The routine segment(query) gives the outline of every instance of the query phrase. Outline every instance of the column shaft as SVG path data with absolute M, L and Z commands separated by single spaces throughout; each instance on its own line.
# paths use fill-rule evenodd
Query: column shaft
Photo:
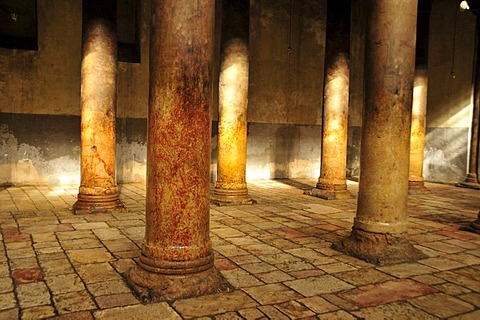
M 325 64 L 322 134 L 321 163 L 320 175 L 316 187 L 306 193 L 326 199 L 348 199 L 352 195 L 347 191 L 346 178 L 347 148 L 349 90 L 350 10 L 350 0 L 329 0 L 327 7 L 327 18 Z
M 412 92 L 415 55 L 415 33 L 417 10 L 417 1 L 413 0 L 400 1 L 376 0 L 368 0 L 367 4 L 370 15 L 367 24 L 366 47 L 365 90 L 366 99 L 363 120 L 361 150 L 361 164 L 357 212 L 351 236 L 336 247 L 347 253 L 375 263 L 390 263 L 417 258 L 422 255 L 407 240 L 407 203 Z
M 220 70 L 219 93 L 218 153 L 217 158 L 217 179 L 211 201 L 216 204 L 221 205 L 251 204 L 255 202 L 248 194 L 246 179 L 247 140 L 247 117 L 249 74 L 248 43 L 249 29 L 249 0 L 222 1 L 221 65 Z
M 115 126 L 116 118 L 115 114 L 116 104 L 117 45 L 116 26 L 116 4 L 115 0 L 101 1 L 84 0 L 83 5 L 81 84 L 81 183 L 77 200 L 72 209 L 77 213 L 90 213 L 107 211 L 124 207 L 118 197 L 118 191 L 116 183 L 116 137 Z
M 153 0 L 150 39 L 150 87 L 148 125 L 146 215 L 146 231 L 139 265 L 131 270 L 128 277 L 132 286 L 145 301 L 168 300 L 214 292 L 230 288 L 213 265 L 214 258 L 209 233 L 209 188 L 211 127 L 212 79 L 214 1 L 168 0 Z
M 423 170 L 424 152 L 426 121 L 427 98 L 428 82 L 427 72 L 426 68 L 418 68 L 415 73 L 413 95 L 411 128 L 410 145 L 409 181 L 409 193 L 422 191 L 426 191 L 424 184 Z

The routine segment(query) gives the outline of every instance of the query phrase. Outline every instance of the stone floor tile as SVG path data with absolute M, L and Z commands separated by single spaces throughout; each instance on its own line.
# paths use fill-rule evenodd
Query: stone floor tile
M 248 264 L 242 265 L 242 267 L 243 269 L 250 273 L 255 274 L 278 270 L 275 267 L 269 264 L 262 262 L 258 263 Z
M 316 314 L 301 304 L 295 301 L 289 301 L 287 302 L 275 305 L 275 307 L 285 314 L 291 319 L 303 319 L 314 315 Z
M 231 285 L 236 288 L 241 288 L 254 286 L 261 285 L 264 283 L 252 275 L 241 269 L 237 268 L 235 269 L 221 271 L 222 274 Z
M 480 319 L 480 310 L 476 310 L 476 311 L 471 312 L 460 315 L 450 318 L 450 320 L 476 320 Z
M 228 313 L 217 315 L 213 318 L 216 320 L 244 320 L 244 318 L 233 312 L 228 312 Z M 205 319 L 204 320 L 210 319 L 210 317 L 205 317 Z M 200 319 L 202 318 L 197 318 L 197 320 Z
M 12 308 L 14 309 L 2 310 L 0 308 L 0 320 L 18 320 L 20 317 L 18 308 Z
M 16 290 L 19 304 L 21 308 L 28 308 L 32 307 L 49 305 L 51 301 L 50 293 L 45 283 L 43 281 L 41 282 L 27 283 L 16 286 Z
M 3 277 L 1 278 L 0 279 L 0 294 L 3 293 L 12 292 L 13 290 L 13 283 L 11 278 L 9 277 Z
M 96 320 L 117 320 L 124 319 L 147 320 L 156 320 L 160 319 L 165 320 L 180 320 L 182 319 L 167 303 L 164 302 L 160 303 L 156 303 L 145 305 L 139 305 L 120 307 L 99 311 L 94 312 L 94 316 Z
M 48 286 L 54 295 L 63 294 L 76 291 L 80 291 L 85 290 L 84 284 L 79 276 L 75 272 L 70 274 L 63 274 L 52 276 L 46 277 L 46 281 Z
M 394 276 L 400 278 L 405 278 L 419 275 L 432 273 L 436 271 L 436 270 L 430 267 L 414 262 L 415 263 L 405 263 L 380 267 L 376 268 L 383 272 Z
M 128 292 L 127 293 L 123 293 L 113 294 L 108 295 L 96 296 L 95 300 L 101 309 L 106 309 L 116 307 L 131 305 L 138 304 L 140 303 L 136 297 L 132 294 L 132 293 Z
M 240 248 L 235 245 L 227 245 L 223 246 L 216 246 L 214 249 L 226 257 L 233 257 L 237 256 L 248 255 L 248 252 Z
M 70 262 L 67 258 L 63 258 L 65 259 L 41 259 L 40 262 L 41 268 L 46 276 L 50 276 L 73 273 L 75 272 L 73 267 Z
M 17 269 L 12 271 L 11 275 L 14 280 L 16 284 L 26 283 L 39 281 L 43 279 L 42 272 L 43 271 L 39 268 L 30 268 L 26 269 Z
M 258 302 L 262 305 L 275 304 L 296 299 L 301 298 L 301 296 L 297 293 L 284 285 L 279 283 L 264 285 L 242 289 L 246 292 Z
M 288 273 L 298 271 L 311 270 L 316 269 L 316 267 L 309 263 L 304 261 L 295 261 L 291 262 L 285 262 L 277 264 L 274 266 L 281 270 Z
M 67 240 L 63 240 L 62 239 L 61 244 L 64 250 L 70 251 L 82 249 L 90 249 L 99 248 L 103 247 L 102 242 L 92 236 L 91 236 L 83 238 Z
M 466 293 L 468 294 L 462 294 L 457 297 L 477 307 L 478 309 L 480 306 L 480 293 Z
M 434 241 L 436 242 L 425 243 L 421 244 L 424 246 L 441 252 L 448 253 L 455 253 L 463 251 L 465 251 L 465 248 L 464 248 L 454 245 L 441 241 Z
M 257 277 L 262 281 L 268 284 L 268 283 L 272 283 L 281 282 L 289 280 L 293 280 L 294 278 L 286 273 L 278 270 L 274 271 L 263 273 L 256 274 L 256 278 Z
M 356 318 L 348 312 L 341 310 L 338 311 L 332 312 L 318 315 L 318 319 L 321 320 L 340 320 L 338 319 L 347 320 L 355 320 Z
M 267 316 L 267 319 L 283 320 L 287 320 L 290 318 L 289 317 L 285 315 L 273 306 L 268 305 L 266 306 L 260 306 L 259 309 L 262 312 Z
M 322 275 L 326 274 L 325 273 L 323 270 L 317 269 L 309 269 L 305 270 L 302 270 L 289 272 L 288 274 L 294 278 L 297 279 L 307 278 L 312 277 L 316 277 Z
M 480 256 L 473 255 L 466 252 L 462 252 L 460 253 L 444 255 L 449 258 L 448 259 L 456 261 L 462 263 L 466 265 L 471 265 L 480 264 Z
M 444 256 L 440 257 L 436 257 L 417 261 L 419 262 L 418 263 L 434 268 L 438 270 L 447 270 L 459 268 L 465 266 L 465 264 L 449 259 Z
M 330 275 L 324 275 L 317 277 L 313 277 L 290 281 L 285 282 L 284 284 L 298 292 L 304 296 L 309 297 L 326 293 L 330 293 L 334 292 L 341 291 L 353 288 L 353 286 L 341 280 Z
M 78 273 L 84 282 L 88 284 L 98 282 L 102 282 L 114 280 L 121 280 L 121 277 L 109 263 L 94 263 L 90 264 L 83 264 L 76 267 Z
M 447 282 L 443 279 L 430 274 L 425 274 L 427 275 L 423 275 L 412 277 L 411 279 L 431 286 Z
M 188 299 L 178 300 L 173 303 L 173 306 L 180 315 L 185 318 L 191 318 L 211 315 L 220 314 L 245 308 L 250 308 L 255 307 L 259 304 L 239 289 L 230 293 L 207 295 Z
M 22 309 L 22 314 L 21 316 L 22 320 L 33 320 L 42 319 L 55 316 L 55 311 L 53 307 L 49 305 L 47 306 L 41 306 L 24 309 Z
M 438 318 L 431 315 L 427 313 L 420 309 L 413 306 L 407 302 L 403 301 L 398 301 L 400 302 L 396 302 L 369 308 L 364 308 L 358 311 L 352 311 L 351 313 L 361 319 L 379 319 L 412 320 L 412 319 L 419 320 L 433 320 Z
M 92 249 L 87 249 L 71 250 L 67 251 L 67 253 L 73 263 L 83 264 L 92 263 L 96 263 L 112 261 L 114 259 L 109 252 L 103 248 L 94 248 Z
M 19 259 L 10 259 L 9 261 L 11 270 L 24 269 L 34 269 L 39 267 L 37 259 L 34 254 L 32 257 L 28 257 Z
M 416 298 L 409 300 L 413 305 L 418 307 L 438 317 L 443 318 L 451 317 L 457 315 L 468 312 L 474 310 L 474 307 L 470 304 L 464 301 L 454 297 L 447 295 L 443 293 L 437 293 L 429 295 Z
M 374 283 L 383 282 L 394 279 L 393 277 L 382 272 L 378 270 L 369 268 L 367 268 L 357 270 L 338 273 L 334 276 L 349 283 L 356 286 L 360 286 Z
M 266 319 L 264 314 L 259 310 L 256 308 L 246 308 L 248 309 L 243 309 L 238 311 L 238 312 L 244 319 L 249 320 L 255 320 Z
M 117 271 L 118 272 L 122 274 L 134 267 L 136 266 L 136 264 L 134 260 L 130 259 L 119 259 L 119 260 L 111 262 L 111 264 Z
M 436 289 L 440 292 L 442 292 L 451 295 L 457 295 L 472 292 L 469 289 L 455 284 L 447 282 L 448 283 L 437 284 L 439 285 L 433 285 L 432 287 Z
M 89 292 L 94 296 L 112 295 L 113 294 L 126 293 L 131 291 L 129 287 L 125 283 L 122 278 L 117 280 L 88 283 L 86 285 Z
M 480 286 L 480 281 L 470 278 L 472 277 L 465 276 L 455 272 L 449 271 L 444 271 L 446 272 L 437 273 L 436 276 L 458 285 L 463 286 L 473 291 L 477 291 L 478 293 Z
M 340 309 L 340 307 L 335 305 L 331 303 L 325 299 L 319 296 L 312 296 L 314 297 L 305 298 L 298 300 L 298 301 L 317 314 L 325 313 L 335 311 Z
M 87 291 L 74 291 L 76 292 L 71 292 L 63 294 L 57 294 L 53 296 L 54 305 L 60 314 L 64 314 L 78 311 L 91 310 L 96 308 L 95 304 L 90 296 Z
M 317 267 L 327 273 L 336 273 L 348 271 L 356 270 L 357 268 L 345 263 L 341 262 L 337 262 L 337 263 L 328 264 L 318 265 Z
M 16 307 L 16 300 L 13 292 L 6 292 L 8 293 L 4 293 L 0 294 L 0 310 L 5 310 L 10 309 Z
M 423 284 L 407 279 L 402 279 L 400 280 L 393 280 L 378 284 L 372 284 L 358 288 L 348 292 L 339 294 L 340 297 L 352 301 L 360 307 L 371 307 L 406 299 L 426 295 L 438 291 L 433 288 Z

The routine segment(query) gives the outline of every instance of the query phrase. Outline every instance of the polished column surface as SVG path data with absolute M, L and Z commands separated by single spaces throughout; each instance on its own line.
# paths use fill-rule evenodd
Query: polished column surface
M 145 301 L 169 300 L 228 290 L 229 286 L 214 266 L 214 257 L 209 234 L 209 207 L 210 165 L 212 77 L 214 11 L 215 4 L 213 0 L 199 2 L 187 0 L 156 1 L 152 1 L 152 19 L 150 34 L 150 81 L 147 158 L 146 229 L 139 265 L 129 271 L 128 280 L 138 295 Z
M 347 199 L 352 197 L 347 189 L 346 178 L 347 146 L 349 91 L 349 63 L 350 19 L 350 0 L 330 0 L 327 6 L 327 17 L 325 65 L 325 78 L 323 108 L 321 163 L 320 175 L 316 187 L 307 193 L 311 195 L 326 199 Z
M 251 204 L 256 202 L 248 194 L 246 179 L 247 142 L 247 117 L 249 74 L 248 45 L 249 27 L 249 0 L 222 1 L 222 47 L 219 88 L 219 114 L 218 131 L 217 178 L 211 200 L 214 204 L 223 205 Z
M 379 264 L 392 263 L 418 258 L 423 255 L 411 245 L 407 238 L 407 204 L 412 93 L 415 56 L 415 33 L 417 9 L 417 1 L 413 0 L 402 1 L 370 0 L 366 2 L 370 15 L 367 22 L 366 45 L 365 91 L 366 97 L 362 131 L 361 152 L 361 165 L 357 211 L 351 235 L 336 246 L 339 250 L 368 261 Z
M 84 0 L 83 7 L 81 82 L 81 184 L 79 188 L 78 200 L 73 207 L 74 213 L 92 213 L 103 212 L 123 208 L 122 204 L 118 197 L 118 190 L 116 182 L 116 146 L 115 117 L 117 81 L 117 59 L 116 10 L 116 4 L 115 0 L 102 1 Z
M 414 81 L 411 128 L 410 145 L 409 181 L 409 193 L 412 194 L 428 192 L 424 184 L 423 169 L 425 137 L 426 121 L 427 101 L 428 79 L 426 68 L 418 68 L 415 72 Z

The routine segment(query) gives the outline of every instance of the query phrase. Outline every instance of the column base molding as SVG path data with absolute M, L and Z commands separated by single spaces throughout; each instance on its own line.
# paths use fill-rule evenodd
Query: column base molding
M 210 202 L 219 206 L 244 205 L 250 205 L 258 202 L 249 196 L 247 188 L 241 189 L 229 189 L 219 188 L 215 187 L 212 194 L 210 198 Z
M 426 255 L 414 247 L 408 240 L 406 233 L 397 234 L 379 233 L 367 232 L 353 227 L 351 234 L 348 238 L 344 239 L 340 242 L 333 245 L 333 248 L 339 251 L 352 256 L 377 265 L 384 265 L 401 263 L 426 258 Z
M 354 198 L 354 197 L 347 189 L 346 184 L 344 185 L 327 185 L 329 186 L 321 185 L 309 190 L 304 191 L 304 194 L 316 197 L 327 200 L 342 200 Z
M 124 205 L 119 198 L 118 193 L 111 194 L 105 195 L 90 195 L 78 193 L 76 204 L 73 205 L 72 210 L 75 214 L 92 214 L 109 212 L 113 211 L 126 210 Z
M 477 220 L 473 221 L 468 228 L 465 228 L 466 231 L 470 231 L 475 233 L 480 234 L 480 211 L 479 209 Z
M 432 193 L 425 187 L 424 180 L 409 180 L 408 185 L 408 194 L 411 195 L 416 195 L 428 194 Z
M 461 182 L 456 184 L 457 187 L 469 188 L 472 189 L 480 189 L 480 183 L 476 182 L 470 182 L 464 181 L 466 182 Z
M 156 302 L 193 297 L 209 294 L 228 292 L 235 290 L 224 278 L 218 270 L 214 266 L 196 273 L 173 275 L 175 274 L 164 274 L 152 272 L 145 269 L 139 264 L 128 271 L 125 275 L 128 283 L 140 300 L 144 303 Z

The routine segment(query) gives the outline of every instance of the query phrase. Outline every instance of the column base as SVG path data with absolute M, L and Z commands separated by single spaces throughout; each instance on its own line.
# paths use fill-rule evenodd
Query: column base
M 219 188 L 215 187 L 212 194 L 210 198 L 210 202 L 219 206 L 242 205 L 249 205 L 257 203 L 255 200 L 248 195 L 248 191 L 246 188 L 242 189 L 229 189 Z
M 350 236 L 340 242 L 333 245 L 333 248 L 339 251 L 377 265 L 382 265 L 393 264 L 422 259 L 427 257 L 421 251 L 415 248 L 408 240 L 406 234 L 397 234 L 379 233 L 367 232 L 353 227 Z
M 408 184 L 408 194 L 411 195 L 416 195 L 428 194 L 432 193 L 425 187 L 424 182 L 423 180 L 419 181 L 409 181 Z
M 317 187 L 310 190 L 304 191 L 304 194 L 316 197 L 327 200 L 342 200 L 354 198 L 354 196 L 347 190 L 346 185 L 341 185 L 337 186 L 337 185 L 326 187 L 321 186 L 320 188 L 317 184 Z
M 120 201 L 119 196 L 117 193 L 105 195 L 88 195 L 79 193 L 77 197 L 77 202 L 73 205 L 72 210 L 75 214 L 89 214 L 102 213 L 121 210 L 125 210 L 124 204 Z
M 479 218 L 473 222 L 472 222 L 470 226 L 471 226 L 471 231 L 476 233 L 480 234 L 480 211 L 479 213 Z
M 227 292 L 235 290 L 224 278 L 218 270 L 213 266 L 205 270 L 195 273 L 175 275 L 171 274 L 163 274 L 157 273 L 143 269 L 139 264 L 128 271 L 126 274 L 127 281 L 136 294 L 139 299 L 144 303 L 165 301 L 193 297 L 208 294 Z
M 456 184 L 456 186 L 466 188 L 476 189 L 480 189 L 480 183 L 476 182 L 470 182 L 464 181 L 466 182 L 461 182 Z

